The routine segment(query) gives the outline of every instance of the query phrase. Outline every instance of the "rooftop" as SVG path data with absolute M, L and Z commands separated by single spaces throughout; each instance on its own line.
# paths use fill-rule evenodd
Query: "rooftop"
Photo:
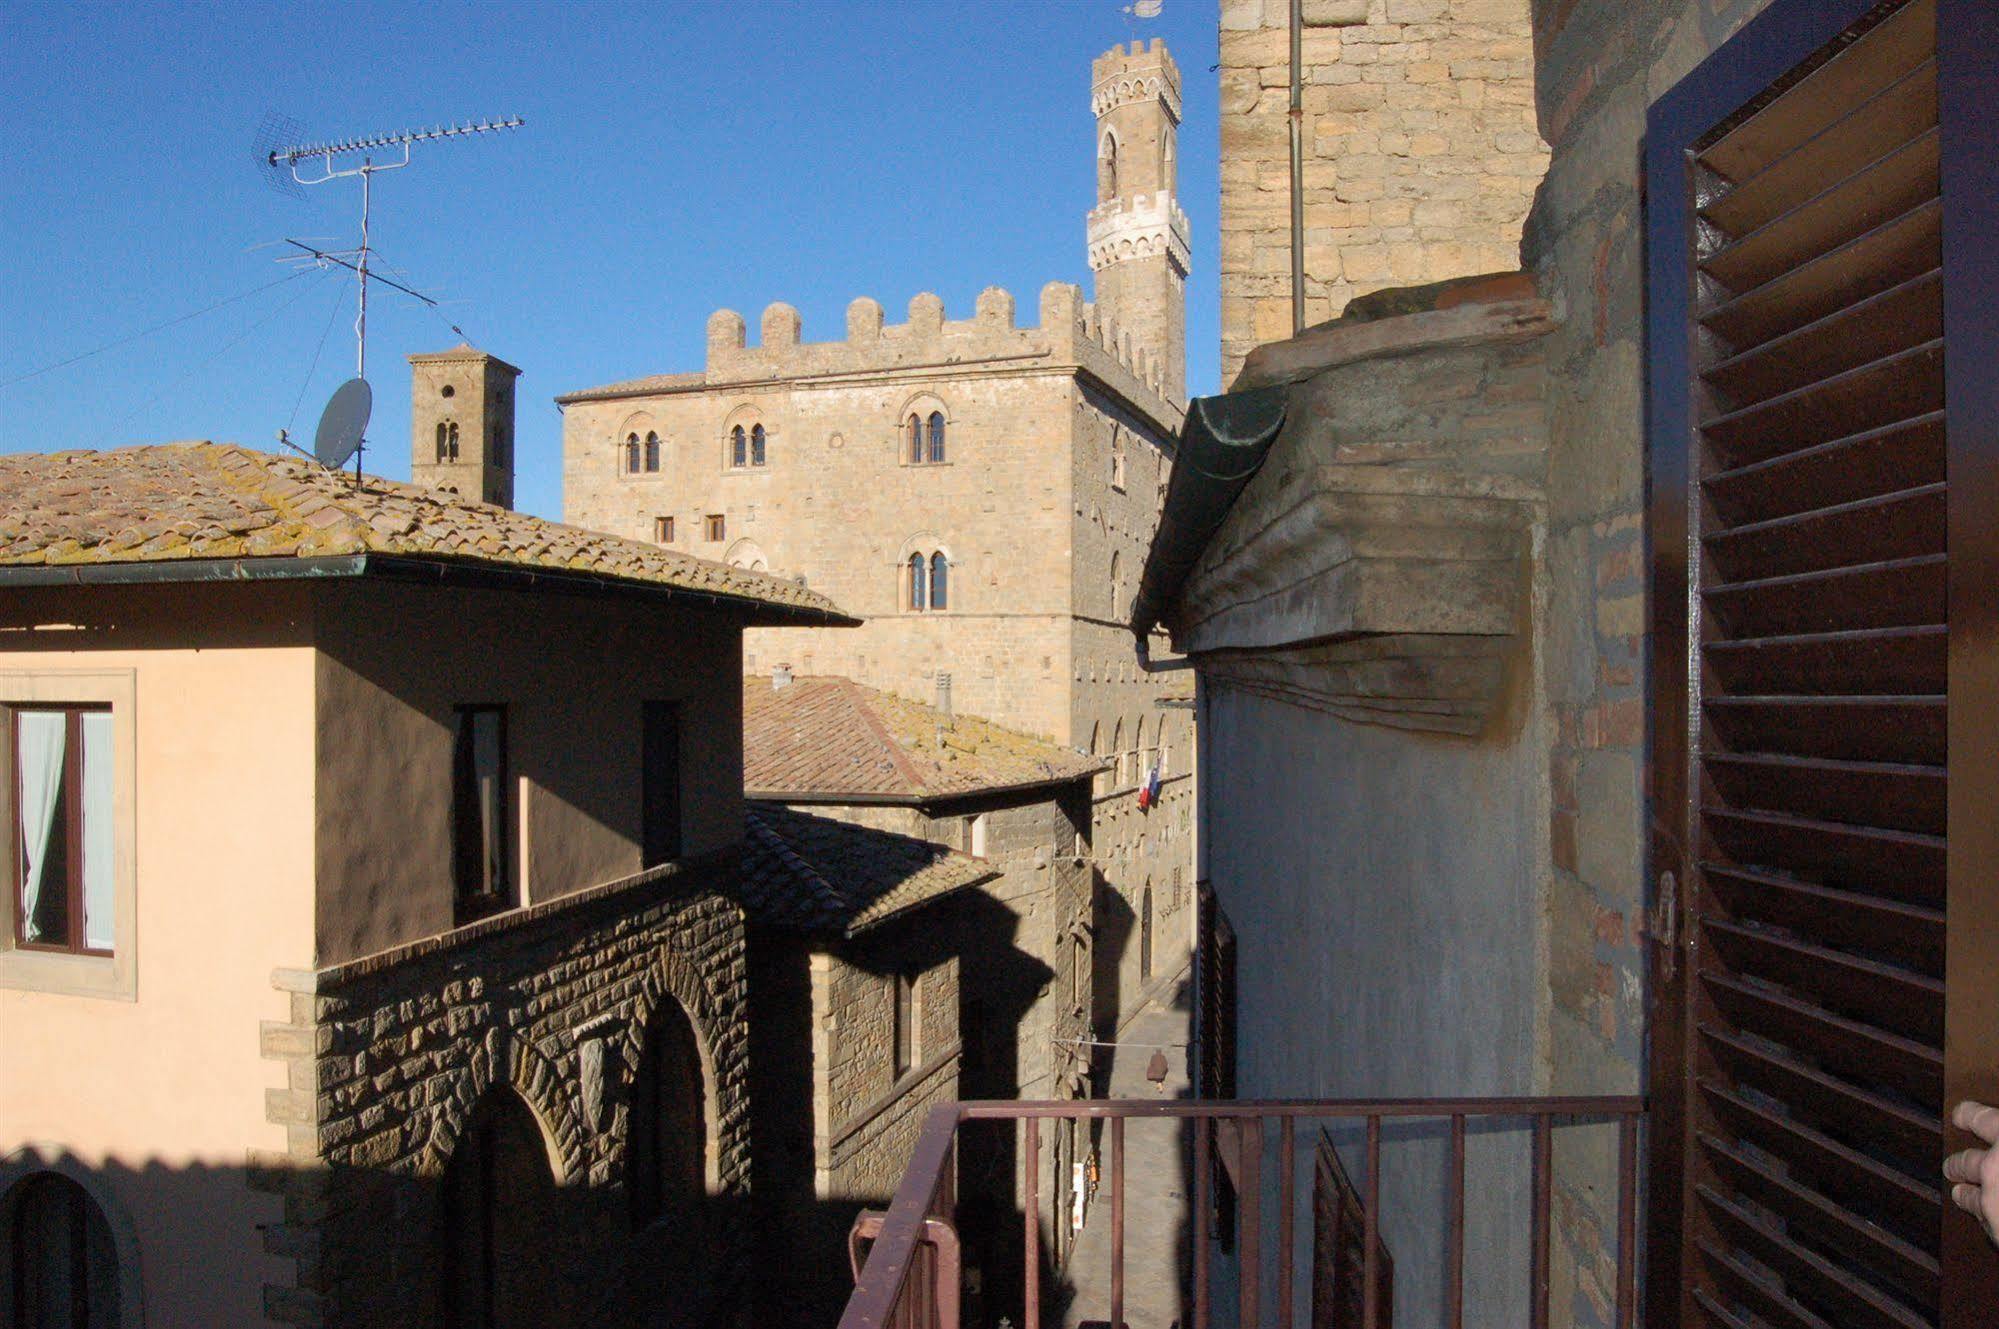
M 760 923 L 804 932 L 850 937 L 891 920 L 916 907 L 999 876 L 986 862 L 911 837 L 843 822 L 766 803 L 750 803 L 746 809 L 746 834 L 741 875 L 744 908 Z
M 839 677 L 800 677 L 779 688 L 767 677 L 746 678 L 744 696 L 745 786 L 750 797 L 794 801 L 921 803 L 971 794 L 1055 784 L 1087 778 L 1103 767 L 1103 761 L 962 713 L 956 715 Z
M 853 623 L 832 601 L 796 583 L 404 483 L 329 471 L 315 462 L 207 441 L 105 450 L 0 456 L 0 492 L 8 496 L 0 518 L 0 584 L 74 584 L 86 582 L 208 579 L 219 574 L 241 578 L 477 571 L 520 585 L 693 595 L 742 604 L 755 622 Z

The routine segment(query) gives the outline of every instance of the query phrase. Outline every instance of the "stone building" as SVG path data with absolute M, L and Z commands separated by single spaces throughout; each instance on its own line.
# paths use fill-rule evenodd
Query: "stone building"
M 760 1280 L 762 1314 L 784 1323 L 828 1322 L 852 1283 L 844 1257 L 848 1233 L 860 1209 L 885 1207 L 930 1106 L 962 1097 L 962 973 L 956 939 L 942 923 L 954 901 L 997 875 L 989 864 L 910 837 L 763 803 L 749 804 L 740 896 L 749 916 L 750 1045 L 754 1091 L 753 1176 L 767 1271 Z
M 745 780 L 749 797 L 971 855 L 990 877 L 931 914 L 925 932 L 958 958 L 963 993 L 958 1013 L 963 1045 L 959 1098 L 1063 1100 L 1092 1094 L 1091 1015 L 1114 1022 L 1119 1005 L 1114 990 L 1097 992 L 1095 982 L 1121 982 L 1117 965 L 1093 969 L 1093 950 L 1099 943 L 1127 953 L 1135 980 L 1143 937 L 1109 936 L 1110 920 L 1093 918 L 1090 859 L 1092 780 L 1103 764 L 942 705 L 934 708 L 840 678 L 779 676 L 745 681 Z M 1001 1132 L 965 1141 L 959 1164 L 961 1201 L 974 1216 L 1016 1212 L 1021 1162 Z M 1071 1164 L 1083 1156 L 1074 1130 L 1053 1130 L 1039 1182 L 1059 1258 L 1070 1237 Z M 974 1269 L 1017 1267 L 1017 1224 L 995 1224 L 967 1236 L 966 1263 Z M 1153 947 L 1165 956 L 1164 899 Z M 891 1160 L 898 1173 L 908 1151 Z
M 969 319 L 948 319 L 936 295 L 914 297 L 905 323 L 888 324 L 874 299 L 852 302 L 843 340 L 802 341 L 799 313 L 781 302 L 764 310 L 753 347 L 743 317 L 724 309 L 709 318 L 704 368 L 563 393 L 565 518 L 576 524 L 801 579 L 867 619 L 860 631 L 751 633 L 745 659 L 752 671 L 782 663 L 911 696 L 930 696 L 939 672 L 951 674 L 957 708 L 1067 746 L 1121 759 L 1094 844 L 1112 913 L 1136 918 L 1148 877 L 1162 893 L 1177 871 L 1186 880 L 1189 837 L 1158 832 L 1191 819 L 1191 767 L 1169 766 L 1152 816 L 1109 818 L 1132 803 L 1158 752 L 1192 753 L 1186 712 L 1161 707 L 1161 682 L 1134 662 L 1122 624 L 1169 473 L 1184 391 L 1184 284 L 1188 260 L 1186 219 L 1173 198 L 1180 74 L 1163 44 L 1111 50 L 1091 68 L 1100 195 L 1085 228 L 1097 299 L 1052 282 L 1023 326 L 1007 291 L 987 288 Z M 1184 914 L 1174 919 L 1180 957 L 1186 956 Z
M 1302 12 L 1303 192 L 1306 325 L 1332 319 L 1353 297 L 1379 289 L 1515 268 L 1519 230 L 1548 162 L 1533 103 L 1533 39 L 1526 0 L 1299 0 Z M 1222 0 L 1220 21 L 1222 382 L 1232 381 L 1251 347 L 1292 335 L 1289 217 L 1289 0 Z
M 695 1323 L 741 1298 L 750 1158 L 746 950 L 735 867 L 742 840 L 739 638 L 748 623 L 841 621 L 830 601 L 795 584 L 371 478 L 358 483 L 305 462 L 210 444 L 0 458 L 0 710 L 7 826 L 0 948 L 0 1240 L 9 1307 L 37 1324 L 214 1325 L 581 1324 L 665 1304 L 663 1323 Z
M 513 506 L 516 385 L 521 370 L 463 342 L 446 352 L 411 354 L 412 449 L 411 464 L 412 483 L 505 507 Z
M 1995 472 L 1987 427 L 1996 401 L 1992 73 L 1999 9 L 1973 0 L 1541 0 L 1496 4 L 1373 2 L 1349 7 L 1358 27 L 1307 35 L 1303 86 L 1369 90 L 1339 72 L 1388 31 L 1437 55 L 1465 38 L 1463 84 L 1489 107 L 1531 106 L 1551 155 L 1521 232 L 1496 211 L 1480 246 L 1519 247 L 1519 272 L 1371 294 L 1300 334 L 1250 349 L 1229 396 L 1195 404 L 1132 624 L 1142 641 L 1163 620 L 1201 678 L 1203 868 L 1235 940 L 1234 1007 L 1201 1033 L 1233 1046 L 1241 1097 L 1646 1092 L 1643 1323 L 1984 1325 L 1999 1302 L 1999 1257 L 1938 1186 L 1950 1104 L 1999 1092 L 1993 860 L 1999 773 L 1992 735 Z M 1615 1139 L 1591 1127 L 1554 1148 L 1551 1324 L 1619 1324 Z M 1528 1321 L 1530 1177 L 1524 1140 L 1475 1142 L 1489 1171 L 1469 1204 L 1470 1324 Z M 1434 1214 L 1446 1152 L 1415 1140 L 1384 1167 L 1380 1224 L 1395 1261 L 1394 1322 L 1431 1322 L 1446 1288 Z M 1226 151 L 1223 216 L 1258 217 L 1253 242 L 1224 250 L 1225 286 L 1257 279 L 1256 253 L 1292 247 L 1281 207 Z M 1223 4 L 1224 92 L 1254 62 L 1264 94 L 1285 89 L 1285 56 L 1265 51 L 1283 7 Z M 1314 292 L 1344 285 L 1343 247 L 1313 252 L 1309 179 L 1304 255 Z M 1347 136 L 1358 109 L 1307 102 L 1306 144 Z M 1499 178 L 1535 160 L 1493 139 Z M 1273 139 L 1223 127 L 1266 167 Z M 1225 104 L 1225 117 L 1266 116 L 1262 95 Z

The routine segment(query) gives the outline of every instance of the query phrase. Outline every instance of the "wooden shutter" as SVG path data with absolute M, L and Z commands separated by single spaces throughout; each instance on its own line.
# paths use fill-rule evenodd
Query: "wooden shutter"
M 1655 449 L 1685 451 L 1653 462 L 1654 485 L 1684 484 L 1677 511 L 1654 505 L 1654 549 L 1684 533 L 1685 564 L 1655 563 L 1655 594 L 1686 598 L 1655 607 L 1654 809 L 1665 803 L 1652 848 L 1665 906 L 1685 905 L 1684 944 L 1659 955 L 1654 982 L 1671 995 L 1653 1068 L 1680 1076 L 1658 1121 L 1679 1191 L 1654 1210 L 1672 1224 L 1677 1272 L 1678 1322 L 1733 1327 L 1920 1329 L 1946 1322 L 1943 1186 L 1947 948 L 1965 939 L 1951 927 L 1952 519 L 1945 368 L 1944 141 L 1939 112 L 1937 0 L 1878 5 L 1684 144 L 1678 162 L 1651 148 L 1651 207 L 1684 210 L 1651 238 L 1679 252 L 1654 255 L 1654 394 Z M 1737 41 L 1793 42 L 1833 6 L 1779 5 Z M 1652 117 L 1654 139 L 1684 127 L 1701 90 Z M 1711 77 L 1739 84 L 1758 54 L 1724 51 Z M 1661 308 L 1658 276 L 1679 262 L 1685 279 Z

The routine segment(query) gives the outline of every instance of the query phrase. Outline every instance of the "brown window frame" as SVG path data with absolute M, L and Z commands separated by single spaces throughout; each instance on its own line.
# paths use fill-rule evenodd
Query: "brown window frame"
M 675 520 L 673 516 L 655 516 L 654 527 L 654 543 L 667 544 L 673 542 L 675 535 Z
M 726 538 L 726 523 L 725 514 L 706 514 L 704 522 L 704 536 L 707 543 L 722 543 Z
M 455 920 L 460 925 L 516 907 L 520 897 L 514 840 L 515 825 L 510 784 L 506 705 L 494 703 L 473 703 L 456 706 L 453 742 L 452 794 L 453 891 Z M 497 715 L 498 766 L 495 781 L 500 825 L 497 858 L 488 862 L 479 843 L 478 796 L 473 760 L 476 716 Z
M 9 761 L 11 857 L 14 865 L 8 887 L 13 893 L 13 945 L 20 950 L 42 953 L 100 957 L 113 957 L 116 948 L 93 948 L 87 945 L 84 911 L 84 866 L 82 800 L 82 714 L 112 712 L 107 703 L 12 703 L 6 706 Z M 22 796 L 19 763 L 19 716 L 25 713 L 62 714 L 66 717 L 62 801 L 65 812 L 65 942 L 28 941 L 25 890 L 26 855 L 22 852 L 25 830 L 21 823 Z

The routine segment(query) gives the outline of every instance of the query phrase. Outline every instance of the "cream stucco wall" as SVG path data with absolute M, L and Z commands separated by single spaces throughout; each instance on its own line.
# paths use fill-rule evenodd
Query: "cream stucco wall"
M 282 1217 L 276 1200 L 247 1189 L 243 1171 L 250 1151 L 284 1149 L 285 1130 L 265 1120 L 265 1091 L 284 1087 L 285 1069 L 259 1057 L 259 1019 L 285 1019 L 288 1001 L 269 984 L 273 966 L 306 963 L 312 951 L 313 654 L 303 594 L 235 586 L 197 592 L 160 588 L 10 592 L 0 600 L 0 672 L 131 671 L 135 695 L 136 1001 L 0 989 L 0 1160 L 28 1146 L 59 1146 L 90 1172 L 128 1222 L 140 1248 L 148 1326 L 253 1324 L 261 1317 L 261 1285 L 281 1267 L 263 1252 L 259 1226 Z M 51 623 L 78 625 L 72 632 L 27 631 Z
M 319 751 L 317 964 L 328 965 L 446 930 L 453 925 L 451 803 L 454 709 L 463 704 L 505 704 L 507 764 L 524 904 L 548 900 L 631 874 L 641 867 L 641 706 L 645 701 L 680 701 L 682 853 L 695 856 L 741 839 L 740 628 L 727 614 L 547 594 L 349 583 L 320 586 L 315 593 L 320 648 L 315 723 Z

